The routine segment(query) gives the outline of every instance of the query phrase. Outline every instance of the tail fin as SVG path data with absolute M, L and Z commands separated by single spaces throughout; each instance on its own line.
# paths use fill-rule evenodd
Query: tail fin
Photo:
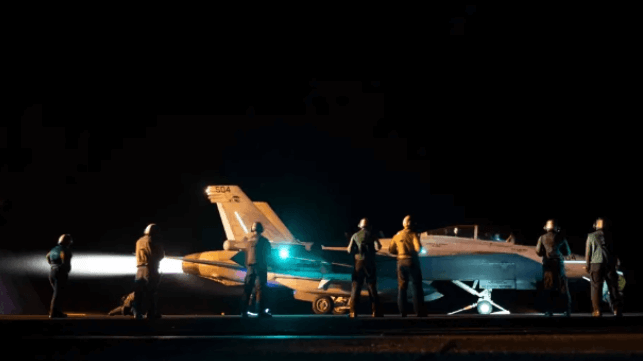
M 298 243 L 268 204 L 264 202 L 259 202 L 253 203 L 239 187 L 234 185 L 208 186 L 206 192 L 211 202 L 217 205 L 226 234 L 227 240 L 243 241 L 251 231 L 251 227 L 254 222 L 261 222 L 264 228 L 263 235 L 272 242 L 281 243 Z
M 268 203 L 264 202 L 253 202 L 254 204 L 260 211 L 277 230 L 285 237 L 289 240 L 294 242 L 295 240 L 294 236 L 290 232 Z

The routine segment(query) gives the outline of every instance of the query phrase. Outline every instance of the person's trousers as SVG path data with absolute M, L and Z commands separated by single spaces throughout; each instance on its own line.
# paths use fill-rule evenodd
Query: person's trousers
M 265 313 L 265 306 L 266 300 L 265 289 L 267 282 L 267 270 L 259 269 L 253 266 L 248 266 L 246 275 L 244 281 L 244 290 L 241 301 L 241 314 L 245 314 L 247 312 L 250 299 L 253 289 L 255 290 L 255 298 L 257 309 L 258 307 L 257 313 L 261 314 Z
M 377 291 L 377 285 L 376 266 L 374 261 L 360 260 L 355 260 L 355 265 L 352 277 L 352 284 L 351 295 L 349 305 L 351 313 L 356 313 L 356 305 L 359 304 L 359 300 L 363 283 L 366 282 L 368 288 L 371 307 L 373 313 L 380 313 L 380 308 L 379 297 Z
M 65 296 L 65 289 L 67 284 L 68 278 L 68 272 L 64 270 L 57 266 L 52 266 L 50 271 L 49 280 L 51 285 L 53 289 L 52 297 L 50 305 L 50 315 L 55 315 L 63 313 L 60 308 L 61 301 L 63 301 Z
M 412 296 L 415 313 L 418 315 L 425 315 L 426 313 L 424 306 L 424 299 L 421 270 L 418 263 L 412 259 L 398 259 L 397 263 L 398 285 L 398 309 L 403 316 L 407 316 L 407 289 L 410 280 L 413 286 L 412 291 Z
M 600 303 L 602 299 L 603 283 L 606 282 L 608 287 L 610 302 L 614 310 L 622 308 L 622 298 L 618 288 L 618 275 L 615 268 L 605 263 L 592 263 L 590 267 L 591 291 L 591 295 L 593 311 L 600 311 Z
M 553 261 L 550 261 L 543 263 L 543 292 L 545 307 L 544 306 L 546 312 L 553 312 L 553 306 L 555 301 L 553 295 L 557 291 L 565 304 L 567 312 L 571 313 L 572 309 L 572 302 L 568 285 L 568 280 L 565 273 L 564 263 L 557 260 Z
M 147 314 L 147 317 L 155 317 L 159 315 L 158 304 L 158 297 L 157 292 L 160 281 L 160 275 L 156 272 L 151 272 L 148 267 L 142 266 L 144 267 L 138 267 L 135 282 L 135 292 L 134 301 L 132 305 L 132 311 L 135 316 Z

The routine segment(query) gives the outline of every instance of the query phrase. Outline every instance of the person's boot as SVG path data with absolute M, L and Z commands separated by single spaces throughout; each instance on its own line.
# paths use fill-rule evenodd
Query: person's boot
M 602 315 L 600 311 L 601 310 L 594 310 L 592 314 L 592 317 L 601 317 Z
M 623 315 L 621 310 L 620 307 L 615 307 L 613 312 L 614 316 L 618 317 L 622 317 Z
M 550 311 L 546 311 L 544 314 L 545 317 L 552 317 L 553 315 L 554 314 Z
M 133 310 L 133 315 L 136 320 L 140 320 L 144 319 L 144 315 L 141 313 L 135 310 Z
M 357 318 L 357 313 L 355 312 L 350 312 L 349 314 L 349 318 Z

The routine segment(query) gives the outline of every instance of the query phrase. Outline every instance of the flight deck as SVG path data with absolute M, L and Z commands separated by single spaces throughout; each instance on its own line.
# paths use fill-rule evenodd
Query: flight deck
M 48 359 L 52 358 L 93 360 L 186 359 L 215 357 L 219 359 L 254 359 L 258 356 L 273 356 L 287 359 L 305 356 L 312 359 L 349 359 L 358 354 L 381 359 L 457 359 L 466 355 L 468 359 L 511 359 L 519 356 L 523 359 L 544 359 L 555 355 L 557 359 L 643 359 L 643 314 L 627 314 L 619 318 L 609 315 L 594 319 L 588 313 L 580 313 L 568 318 L 561 315 L 546 318 L 538 314 L 430 316 L 423 318 L 386 315 L 382 318 L 371 318 L 369 314 L 351 320 L 346 315 L 278 315 L 263 319 L 251 317 L 203 315 L 166 315 L 156 320 L 136 320 L 131 317 L 76 314 L 64 319 L 50 319 L 44 315 L 14 315 L 0 316 L 0 323 L 6 345 L 21 345 L 20 350 L 25 359 Z

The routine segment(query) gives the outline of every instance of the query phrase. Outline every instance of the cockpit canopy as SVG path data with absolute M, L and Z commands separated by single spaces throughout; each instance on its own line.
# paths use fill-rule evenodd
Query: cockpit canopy
M 515 233 L 507 227 L 495 226 L 465 225 L 454 225 L 424 232 L 427 236 L 431 235 L 440 236 L 449 236 L 461 238 L 471 238 L 484 241 L 509 242 L 516 242 Z

